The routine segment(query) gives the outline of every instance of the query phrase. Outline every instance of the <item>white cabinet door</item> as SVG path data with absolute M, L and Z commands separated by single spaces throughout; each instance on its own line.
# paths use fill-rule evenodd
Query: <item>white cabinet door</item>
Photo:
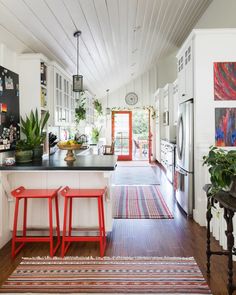
M 179 101 L 183 101 L 181 100 L 186 96 L 185 85 L 185 75 L 184 60 L 184 56 L 183 54 L 179 57 L 178 62 L 178 89 L 179 89 L 178 93 L 179 97 Z
M 189 42 L 180 55 L 179 55 L 177 68 L 178 72 L 178 81 L 179 103 L 180 103 L 189 99 L 193 98 L 193 55 L 192 42 Z
M 184 58 L 185 76 L 185 90 L 186 98 L 189 99 L 193 98 L 193 56 L 192 43 L 189 43 L 186 49 L 185 50 Z
M 175 82 L 174 80 L 173 87 L 173 125 L 177 126 L 178 114 L 178 80 L 176 80 Z
M 75 122 L 75 117 L 76 95 L 72 90 L 72 82 L 69 78 L 69 76 L 67 76 L 60 71 L 57 67 L 54 67 L 53 71 L 54 79 L 54 106 L 55 118 L 55 122 L 54 122 L 56 126 L 69 126 Z
M 61 75 L 57 72 L 55 72 L 55 124 L 57 125 L 61 125 L 63 120 L 63 105 L 62 94 L 63 96 L 62 87 L 62 75 Z

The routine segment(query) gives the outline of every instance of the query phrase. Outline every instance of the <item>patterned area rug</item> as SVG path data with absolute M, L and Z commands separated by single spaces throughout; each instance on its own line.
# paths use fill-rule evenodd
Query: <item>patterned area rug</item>
M 25 258 L 8 279 L 2 286 L 0 290 L 1 293 L 21 293 L 25 292 L 38 293 L 119 293 L 164 294 L 211 294 L 211 293 L 194 258 L 185 258 L 167 257 L 163 258 L 157 257 L 146 257 L 126 258 L 122 257 L 112 258 L 107 257 L 103 258 L 68 257 L 66 258 Z
M 113 218 L 122 219 L 169 219 L 174 218 L 170 211 L 158 187 L 158 186 L 153 185 L 151 186 L 114 186 L 112 195 L 113 211 Z

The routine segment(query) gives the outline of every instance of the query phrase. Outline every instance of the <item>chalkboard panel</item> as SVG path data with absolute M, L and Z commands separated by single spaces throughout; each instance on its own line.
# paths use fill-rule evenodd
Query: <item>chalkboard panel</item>
M 16 142 L 19 139 L 20 135 L 19 120 L 20 122 L 19 98 L 19 75 L 1 66 L 0 67 L 0 152 L 6 151 L 15 150 Z

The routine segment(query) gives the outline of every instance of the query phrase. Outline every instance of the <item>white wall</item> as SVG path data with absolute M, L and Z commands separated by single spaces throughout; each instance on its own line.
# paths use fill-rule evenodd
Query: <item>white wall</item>
M 236 1 L 234 0 L 213 0 L 211 4 L 210 4 L 208 8 L 197 23 L 195 27 L 196 29 L 203 28 L 235 28 L 236 26 L 236 20 L 235 16 L 236 6 Z
M 236 29 L 230 29 L 216 30 L 197 30 L 196 36 L 194 42 L 194 100 L 195 116 L 194 141 L 195 148 L 194 152 L 195 178 L 195 207 L 196 219 L 201 225 L 205 225 L 206 196 L 202 189 L 203 185 L 209 181 L 209 178 L 205 167 L 202 167 L 202 156 L 208 153 L 209 146 L 215 144 L 215 107 L 236 107 L 236 101 L 214 101 L 214 95 L 213 72 L 213 63 L 215 62 L 236 61 Z
M 125 97 L 127 93 L 131 92 L 135 92 L 138 96 L 138 103 L 133 107 L 139 107 L 141 108 L 145 106 L 154 106 L 154 95 L 153 95 L 157 88 L 158 75 L 157 71 L 157 67 L 155 64 L 150 70 L 144 73 L 140 76 L 136 78 L 119 89 L 109 94 L 108 105 L 107 103 L 107 99 L 105 96 L 102 100 L 102 103 L 105 110 L 106 107 L 113 108 L 119 108 L 123 109 L 127 108 L 132 109 L 132 106 L 127 105 L 125 102 Z M 106 121 L 106 140 L 107 144 L 111 144 L 111 116 L 107 116 Z
M 159 61 L 157 65 L 158 75 L 158 83 L 157 81 L 158 88 L 163 88 L 167 83 L 171 83 L 175 81 L 177 77 L 177 61 L 176 57 L 177 51 L 177 47 L 176 50 L 171 54 L 167 57 Z

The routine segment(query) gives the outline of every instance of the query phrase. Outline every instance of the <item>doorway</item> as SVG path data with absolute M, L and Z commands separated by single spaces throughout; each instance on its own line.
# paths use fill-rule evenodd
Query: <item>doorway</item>
M 130 111 L 113 111 L 112 114 L 112 140 L 114 143 L 114 151 L 120 161 L 131 161 L 132 159 L 132 112 Z
M 150 152 L 149 145 L 150 133 L 149 114 L 149 110 L 138 109 L 134 109 L 132 113 L 132 125 L 133 147 L 133 152 L 132 150 L 133 155 L 132 159 L 135 161 L 149 161 L 149 156 Z

